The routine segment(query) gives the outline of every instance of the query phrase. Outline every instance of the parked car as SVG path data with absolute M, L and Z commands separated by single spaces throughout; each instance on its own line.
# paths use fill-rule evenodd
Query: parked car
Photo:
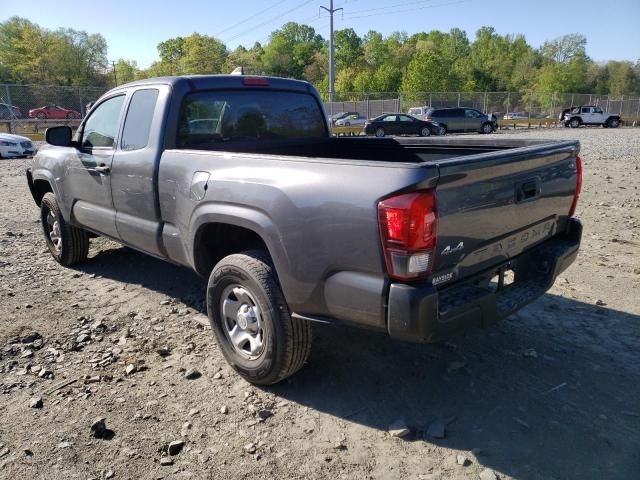
M 425 106 L 423 107 L 413 107 L 409 109 L 407 113 L 412 116 L 419 119 L 420 120 L 428 120 L 427 118 L 430 110 L 433 108 Z
M 503 116 L 503 120 L 526 120 L 530 118 L 529 114 L 526 112 L 514 112 L 510 113 L 507 113 Z
M 334 113 L 332 116 L 328 117 L 330 121 L 330 125 L 334 125 L 337 121 L 352 115 L 359 115 L 359 113 L 357 112 L 341 112 L 337 113 Z
M 425 119 L 436 122 L 443 128 L 445 132 L 479 132 L 485 134 L 493 133 L 497 128 L 497 119 L 492 115 L 484 114 L 476 109 L 456 107 L 452 108 L 430 109 Z
M 161 259 L 192 268 L 208 280 L 206 305 L 217 347 L 240 376 L 255 384 L 272 384 L 291 376 L 306 363 L 311 349 L 311 322 L 356 324 L 407 341 L 436 341 L 476 326 L 488 327 L 542 295 L 577 256 L 582 228 L 574 214 L 581 184 L 579 141 L 512 139 L 475 139 L 332 137 L 319 93 L 307 82 L 278 78 L 225 75 L 151 78 L 119 86 L 103 95 L 80 125 L 74 139 L 68 125 L 46 130 L 47 145 L 38 152 L 25 176 L 39 212 L 45 244 L 55 260 L 65 266 L 87 260 L 90 238 L 99 234 Z M 192 120 L 206 119 L 194 134 L 188 127 Z M 220 112 L 217 124 L 205 133 L 206 124 Z M 432 126 L 408 116 L 410 121 Z
M 619 114 L 605 112 L 599 107 L 586 105 L 564 110 L 562 120 L 565 126 L 566 127 L 577 128 L 583 125 L 601 125 L 605 128 L 617 128 L 621 122 L 621 118 Z
M 37 151 L 32 142 L 29 138 L 23 136 L 5 133 L 0 133 L 0 158 L 11 158 L 33 156 Z
M 4 103 L 0 103 L 0 119 L 7 120 L 16 119 L 22 117 L 22 113 L 19 107 L 11 105 Z
M 29 110 L 29 118 L 48 119 L 77 119 L 81 118 L 81 113 L 77 111 L 65 108 L 58 106 L 47 106 L 38 108 Z
M 346 117 L 340 119 L 335 122 L 335 126 L 357 126 L 364 125 L 367 120 L 367 117 L 357 114 L 353 114 Z
M 367 120 L 364 125 L 364 132 L 368 135 L 374 135 L 377 137 L 383 137 L 387 135 L 418 135 L 423 137 L 427 137 L 431 135 L 440 135 L 444 133 L 441 126 L 435 122 L 420 120 L 407 114 L 399 113 L 393 113 L 389 114 L 384 114 L 371 120 Z

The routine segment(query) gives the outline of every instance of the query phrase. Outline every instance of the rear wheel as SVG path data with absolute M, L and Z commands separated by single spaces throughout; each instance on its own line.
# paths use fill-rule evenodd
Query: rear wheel
M 441 125 L 440 128 L 440 135 L 446 135 L 447 133 L 447 127 L 445 125 Z
M 41 203 L 41 221 L 46 243 L 49 250 L 52 255 L 57 262 L 64 266 L 68 266 L 85 260 L 88 256 L 89 242 L 89 237 L 86 231 L 68 224 L 62 216 L 56 199 L 53 193 L 49 192 L 43 196 Z
M 620 120 L 616 118 L 612 118 L 607 121 L 607 126 L 610 128 L 617 128 L 620 124 Z
M 581 122 L 578 118 L 574 118 L 570 120 L 569 125 L 572 128 L 577 128 L 580 126 Z
M 492 124 L 490 122 L 486 122 L 482 125 L 481 129 L 481 133 L 485 134 L 489 134 L 493 133 L 494 129 Z
M 420 131 L 419 130 L 419 135 L 423 137 L 427 137 L 431 135 L 431 131 L 429 127 L 422 127 Z
M 70 112 L 70 113 L 67 114 L 67 118 L 69 119 L 73 119 L 77 117 L 76 116 L 75 114 Z
M 207 301 L 208 315 L 219 347 L 228 363 L 244 378 L 251 383 L 263 385 L 275 384 L 292 375 L 302 367 L 308 358 L 311 346 L 311 326 L 307 321 L 292 318 L 281 290 L 270 257 L 263 251 L 247 251 L 240 254 L 229 255 L 221 260 L 212 271 L 207 288 Z
M 385 136 L 385 132 L 384 128 L 380 127 L 378 127 L 375 132 L 375 136 L 380 138 Z
M 41 112 L 40 112 L 36 115 L 38 119 L 45 119 L 46 117 L 45 113 Z

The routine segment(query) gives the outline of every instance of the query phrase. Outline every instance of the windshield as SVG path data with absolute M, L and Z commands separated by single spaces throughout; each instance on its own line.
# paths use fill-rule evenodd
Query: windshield
M 309 138 L 326 137 L 325 125 L 319 105 L 313 96 L 302 93 L 256 90 L 254 91 L 215 91 L 195 93 L 187 96 L 182 104 L 177 143 L 179 148 L 214 149 L 220 142 L 235 142 L 253 140 Z

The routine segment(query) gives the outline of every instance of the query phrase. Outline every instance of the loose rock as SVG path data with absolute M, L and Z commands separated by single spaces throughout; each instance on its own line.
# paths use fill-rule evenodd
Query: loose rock
M 177 441 L 172 441 L 168 446 L 168 453 L 173 456 L 179 454 L 180 452 L 183 448 L 185 444 L 186 443 L 182 440 L 175 440 Z
M 405 420 L 398 419 L 388 427 L 388 431 L 390 435 L 400 438 L 407 436 L 411 431 L 404 421 Z
M 43 407 L 43 401 L 41 397 L 35 397 L 30 400 L 29 405 L 30 408 L 34 408 L 38 409 Z
M 479 478 L 482 480 L 499 480 L 498 476 L 490 469 L 485 469 L 479 474 Z
M 199 378 L 201 374 L 198 370 L 194 368 L 191 368 L 186 371 L 184 375 L 187 379 L 191 380 Z

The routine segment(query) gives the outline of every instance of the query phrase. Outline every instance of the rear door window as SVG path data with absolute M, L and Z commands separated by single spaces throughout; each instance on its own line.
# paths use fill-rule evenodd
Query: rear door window
M 220 144 L 256 140 L 270 140 L 326 137 L 326 130 L 320 107 L 314 97 L 308 94 L 290 92 L 255 90 L 257 91 L 212 91 L 190 94 L 184 99 L 181 111 L 177 141 L 178 148 L 210 149 L 215 150 Z
M 123 150 L 128 151 L 141 149 L 147 146 L 149 138 L 150 129 L 159 92 L 157 89 L 142 89 L 134 92 L 130 101 L 124 126 L 121 146 Z

